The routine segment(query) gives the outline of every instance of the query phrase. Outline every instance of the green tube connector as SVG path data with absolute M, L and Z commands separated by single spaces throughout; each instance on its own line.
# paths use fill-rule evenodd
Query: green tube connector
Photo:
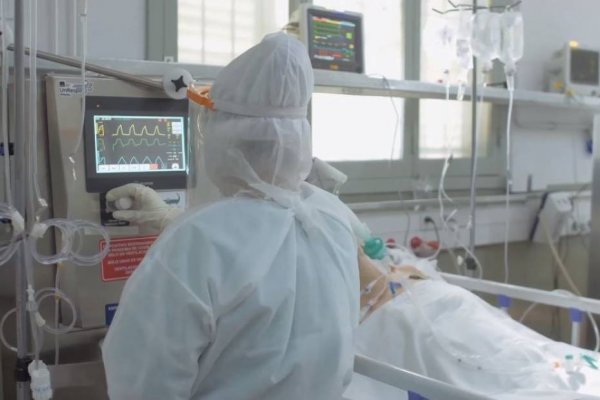
M 377 237 L 372 237 L 364 242 L 363 249 L 366 255 L 370 258 L 376 260 L 380 260 L 384 258 L 387 254 L 387 250 L 384 242 L 381 238 Z
M 598 361 L 592 357 L 588 355 L 582 354 L 581 357 L 590 367 L 591 368 L 597 370 L 599 369 L 597 363 Z

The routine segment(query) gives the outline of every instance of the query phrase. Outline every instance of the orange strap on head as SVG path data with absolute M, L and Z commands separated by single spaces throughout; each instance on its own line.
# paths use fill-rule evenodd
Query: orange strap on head
M 197 104 L 207 108 L 214 111 L 214 103 L 210 97 L 210 87 L 206 86 L 201 87 L 192 85 L 188 87 L 187 94 L 188 99 L 189 99 Z

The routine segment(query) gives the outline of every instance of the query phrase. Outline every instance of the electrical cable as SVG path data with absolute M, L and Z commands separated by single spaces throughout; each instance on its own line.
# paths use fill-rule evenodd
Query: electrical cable
M 533 303 L 528 306 L 519 319 L 518 322 L 523 323 L 526 318 L 532 310 L 540 304 L 538 303 Z
M 571 288 L 572 292 L 578 297 L 583 297 L 559 254 L 553 241 L 551 234 L 546 225 L 541 219 L 540 224 L 543 230 L 550 248 L 553 256 L 563 276 Z M 600 332 L 597 324 L 593 316 L 590 312 L 587 312 L 588 317 L 590 320 L 594 333 L 596 340 L 594 351 L 597 352 L 600 350 Z

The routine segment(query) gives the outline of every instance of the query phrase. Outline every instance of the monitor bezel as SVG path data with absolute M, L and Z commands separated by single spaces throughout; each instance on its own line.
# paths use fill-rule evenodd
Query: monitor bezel
M 177 189 L 185 189 L 189 165 L 182 171 L 164 171 L 121 173 L 97 173 L 96 168 L 96 154 L 94 120 L 94 115 L 135 116 L 150 116 L 183 117 L 184 125 L 184 150 L 189 164 L 188 150 L 188 101 L 163 98 L 121 97 L 87 96 L 84 124 L 84 147 L 86 179 L 86 189 L 88 193 L 102 193 L 119 186 L 129 183 L 140 183 L 160 190 Z
M 600 53 L 596 50 L 586 49 L 588 48 L 570 47 L 569 64 L 568 74 L 569 73 L 568 79 L 572 84 L 581 86 L 592 87 L 600 87 Z M 585 53 L 592 54 L 595 56 L 597 64 L 595 82 L 586 82 L 573 79 L 573 68 L 574 62 L 573 57 L 575 53 Z
M 306 9 L 305 20 L 304 22 L 306 27 L 305 39 L 307 46 L 311 63 L 314 69 L 327 70 L 327 71 L 357 73 L 363 74 L 365 70 L 364 55 L 364 30 L 362 14 L 356 13 L 334 11 L 315 7 L 310 7 Z M 333 69 L 329 67 L 332 63 L 318 60 L 313 57 L 313 44 L 311 32 L 311 27 L 310 20 L 311 16 L 326 17 L 351 22 L 356 24 L 355 42 L 356 54 L 356 70 L 345 68 Z M 344 64 L 339 64 L 341 68 Z

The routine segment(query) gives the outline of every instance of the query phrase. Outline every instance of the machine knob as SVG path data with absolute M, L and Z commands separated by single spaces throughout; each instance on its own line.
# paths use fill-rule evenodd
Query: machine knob
M 130 209 L 133 205 L 133 200 L 129 197 L 124 197 L 117 199 L 114 203 L 115 208 L 118 210 L 126 210 Z

